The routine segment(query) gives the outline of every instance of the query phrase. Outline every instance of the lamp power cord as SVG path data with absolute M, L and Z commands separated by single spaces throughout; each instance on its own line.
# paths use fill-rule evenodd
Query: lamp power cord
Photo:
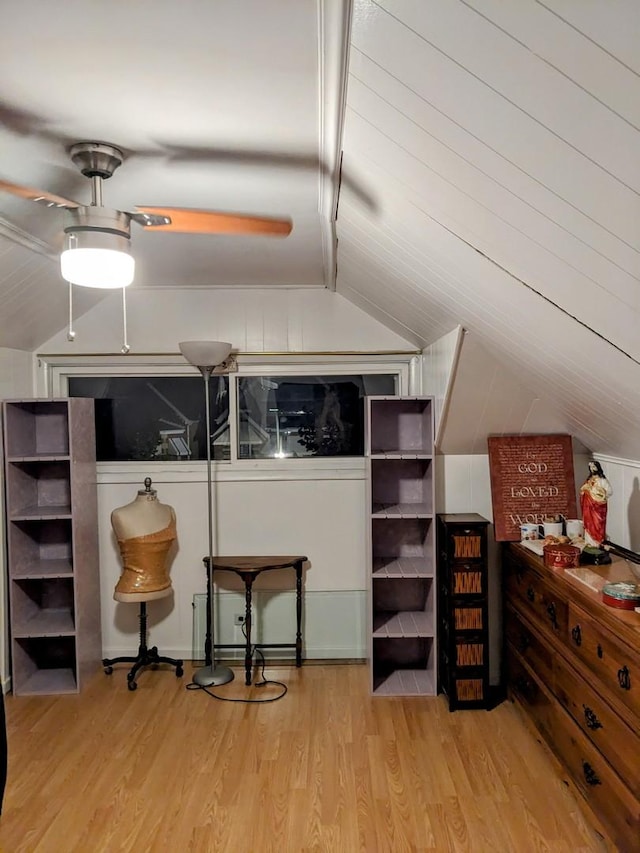
M 268 685 L 274 685 L 282 688 L 280 693 L 275 696 L 265 699 L 236 698 L 219 695 L 215 693 L 208 687 L 191 682 L 185 686 L 187 690 L 199 690 L 204 692 L 212 698 L 221 701 L 249 704 L 262 704 L 275 702 L 283 698 L 286 694 L 288 690 L 287 685 L 279 681 L 267 679 L 265 675 L 265 666 L 266 664 L 264 655 L 260 649 L 254 646 L 252 650 L 252 658 L 254 654 L 259 655 L 261 663 L 261 680 L 256 682 L 253 686 L 261 688 Z

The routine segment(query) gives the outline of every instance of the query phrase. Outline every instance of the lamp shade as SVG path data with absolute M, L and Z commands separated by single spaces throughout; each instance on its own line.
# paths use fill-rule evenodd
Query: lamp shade
M 103 289 L 120 288 L 127 286 L 133 281 L 135 270 L 135 262 L 133 257 L 127 252 L 115 249 L 97 248 L 87 248 L 67 248 L 61 255 L 61 275 L 67 281 L 80 286 Z
M 185 341 L 179 343 L 179 348 L 184 357 L 193 365 L 199 368 L 203 367 L 212 368 L 219 366 L 227 359 L 231 352 L 232 344 L 227 342 L 211 341 Z

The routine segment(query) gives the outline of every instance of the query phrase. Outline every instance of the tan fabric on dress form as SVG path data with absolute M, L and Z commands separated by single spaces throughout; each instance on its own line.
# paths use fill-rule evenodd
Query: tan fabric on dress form
M 166 564 L 168 552 L 176 538 L 176 520 L 173 508 L 158 501 L 155 492 L 139 492 L 134 501 L 113 511 L 111 517 L 112 526 L 117 539 L 124 569 L 114 591 L 114 599 L 118 601 L 133 602 L 152 600 L 170 595 L 172 591 Z
M 165 529 L 153 533 L 118 541 L 123 565 L 123 571 L 114 591 L 114 599 L 122 601 L 141 601 L 163 597 L 171 592 L 171 583 L 166 566 L 168 553 L 176 538 L 176 524 L 174 518 Z

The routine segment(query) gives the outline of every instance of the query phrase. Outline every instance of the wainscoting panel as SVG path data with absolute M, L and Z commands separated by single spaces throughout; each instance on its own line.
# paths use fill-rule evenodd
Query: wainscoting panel
M 366 592 L 362 590 L 348 591 L 311 591 L 304 594 L 302 623 L 303 657 L 311 659 L 366 659 Z M 296 600 L 294 591 L 254 590 L 252 598 L 252 643 L 295 643 L 296 619 Z M 242 627 L 234 625 L 234 617 L 245 613 L 244 594 L 223 592 L 216 595 L 215 606 L 215 631 L 217 643 L 245 643 Z M 203 660 L 206 626 L 206 594 L 195 594 L 193 598 L 193 660 Z M 265 658 L 295 659 L 295 649 L 263 649 Z M 218 656 L 230 659 L 243 659 L 242 649 L 226 649 Z

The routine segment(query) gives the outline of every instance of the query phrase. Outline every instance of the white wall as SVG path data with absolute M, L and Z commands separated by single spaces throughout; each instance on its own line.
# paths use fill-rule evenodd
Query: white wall
M 305 637 L 307 656 L 354 658 L 366 655 L 365 465 L 363 459 L 327 461 L 297 460 L 252 467 L 248 464 L 214 464 L 216 529 L 215 554 L 301 554 L 310 558 L 305 578 Z M 189 289 L 179 288 L 149 291 L 132 289 L 128 293 L 129 340 L 133 353 L 178 353 L 178 341 L 193 339 L 228 339 L 237 351 L 253 353 L 293 353 L 415 352 L 413 346 L 337 294 L 324 290 Z M 162 501 L 174 507 L 178 519 L 178 539 L 171 567 L 173 597 L 148 603 L 149 641 L 167 655 L 189 659 L 202 648 L 194 647 L 194 596 L 197 607 L 207 587 L 202 559 L 207 549 L 205 463 L 150 463 L 150 467 L 103 463 L 98 465 L 98 492 L 103 644 L 105 657 L 134 653 L 138 640 L 138 607 L 115 603 L 112 593 L 122 568 L 110 523 L 111 510 L 132 500 L 148 474 Z M 114 293 L 76 322 L 76 340 L 69 344 L 64 330 L 41 347 L 41 354 L 118 353 L 121 343 L 121 295 Z M 264 642 L 288 642 L 294 638 L 293 572 L 262 575 L 255 585 L 257 628 Z M 225 643 L 242 641 L 232 623 L 233 614 L 244 610 L 241 587 L 233 575 L 218 573 L 217 640 Z M 43 369 L 38 379 L 41 394 L 46 387 Z M 274 600 L 265 590 L 279 590 Z
M 600 462 L 607 477 L 612 485 L 613 493 L 608 502 L 607 525 L 607 534 L 611 541 L 640 553 L 640 461 L 596 455 L 592 456 Z M 585 464 L 584 470 L 580 472 L 579 483 L 585 480 L 588 474 Z
M 327 608 L 324 638 L 316 638 L 317 648 L 305 647 L 308 657 L 364 657 L 365 636 L 353 637 L 353 625 L 342 625 L 332 618 L 331 600 L 324 594 L 330 592 L 338 603 L 345 597 L 363 608 L 366 585 L 364 507 L 365 477 L 364 460 L 353 460 L 351 467 L 306 472 L 310 479 L 292 479 L 289 471 L 248 473 L 241 478 L 223 465 L 217 465 L 214 487 L 214 553 L 232 555 L 304 555 L 310 559 L 305 572 L 305 618 L 314 621 L 316 607 Z M 151 475 L 160 500 L 175 507 L 178 537 L 170 568 L 174 597 L 147 604 L 152 644 L 157 645 L 167 654 L 188 659 L 193 658 L 193 597 L 206 592 L 206 579 L 203 561 L 208 549 L 206 512 L 207 506 L 205 466 L 192 463 L 188 472 Z M 110 473 L 106 464 L 99 466 L 99 529 L 103 640 L 105 656 L 130 653 L 137 629 L 137 607 L 113 602 L 113 590 L 122 569 L 109 518 L 113 508 L 131 501 L 142 484 L 144 472 Z M 264 642 L 291 642 L 295 636 L 294 603 L 285 614 L 286 625 L 265 622 L 265 614 L 260 611 L 260 591 L 293 589 L 295 574 L 291 571 L 264 573 L 255 583 L 258 624 L 262 623 Z M 216 574 L 219 610 L 217 640 L 231 644 L 239 640 L 233 628 L 232 614 L 244 612 L 241 584 L 233 574 L 220 572 Z M 364 613 L 353 614 L 353 623 L 363 624 Z M 356 640 L 356 648 L 345 642 L 345 636 Z
M 364 545 L 364 465 L 356 462 L 346 469 L 324 472 L 309 479 L 292 478 L 286 469 L 265 480 L 255 473 L 232 474 L 222 466 L 217 466 L 216 505 L 221 520 L 219 548 L 237 553 L 286 552 L 309 555 L 311 562 L 306 578 L 308 624 L 321 622 L 324 633 L 316 643 L 318 656 L 357 657 L 364 654 L 365 591 L 367 580 Z M 129 336 L 133 352 L 176 352 L 179 339 L 218 338 L 232 341 L 237 349 L 254 352 L 388 351 L 412 349 L 411 345 L 339 296 L 323 290 L 305 291 L 280 290 L 198 291 L 177 289 L 129 293 Z M 192 656 L 193 601 L 205 591 L 202 561 L 206 547 L 204 467 L 188 471 L 155 470 L 152 474 L 161 499 L 175 507 L 178 518 L 178 546 L 172 565 L 174 597 L 149 605 L 150 639 L 168 654 Z M 106 656 L 133 650 L 137 642 L 137 613 L 135 608 L 115 604 L 111 596 L 121 567 L 109 523 L 110 510 L 132 499 L 147 473 L 134 467 L 100 466 L 99 493 L 104 649 Z M 475 454 L 437 457 L 436 507 L 438 512 L 477 512 L 492 521 L 488 457 Z M 619 543 L 640 551 L 640 462 L 600 458 L 614 489 L 609 512 L 609 536 Z M 120 303 L 114 295 L 76 322 L 76 342 L 70 345 L 62 332 L 40 349 L 45 353 L 119 352 Z M 452 362 L 453 334 L 442 339 L 440 359 L 436 343 L 426 354 L 421 367 L 422 391 L 444 400 Z M 28 356 L 5 353 L 0 369 L 9 370 L 3 396 L 30 394 Z M 239 639 L 229 620 L 242 604 L 239 587 L 220 577 L 220 625 L 226 643 Z M 264 613 L 264 631 L 292 631 L 293 616 L 281 610 L 275 622 Z M 499 574 L 492 575 L 491 595 L 494 618 L 501 599 Z M 257 590 L 289 585 L 287 580 L 263 575 Z M 582 482 L 584 472 L 576 465 L 576 482 Z M 353 612 L 353 622 L 346 626 L 345 612 Z M 288 608 L 289 590 L 279 593 Z
M 325 289 L 208 289 L 170 288 L 159 290 L 136 289 L 133 285 L 127 292 L 128 338 L 133 353 L 177 353 L 179 341 L 192 339 L 221 340 L 232 342 L 234 350 L 245 352 L 296 352 L 409 350 L 416 348 L 372 318 L 341 296 Z M 118 353 L 122 344 L 122 296 L 117 291 L 75 322 L 76 341 L 69 343 L 65 329 L 45 343 L 39 350 L 45 353 Z

